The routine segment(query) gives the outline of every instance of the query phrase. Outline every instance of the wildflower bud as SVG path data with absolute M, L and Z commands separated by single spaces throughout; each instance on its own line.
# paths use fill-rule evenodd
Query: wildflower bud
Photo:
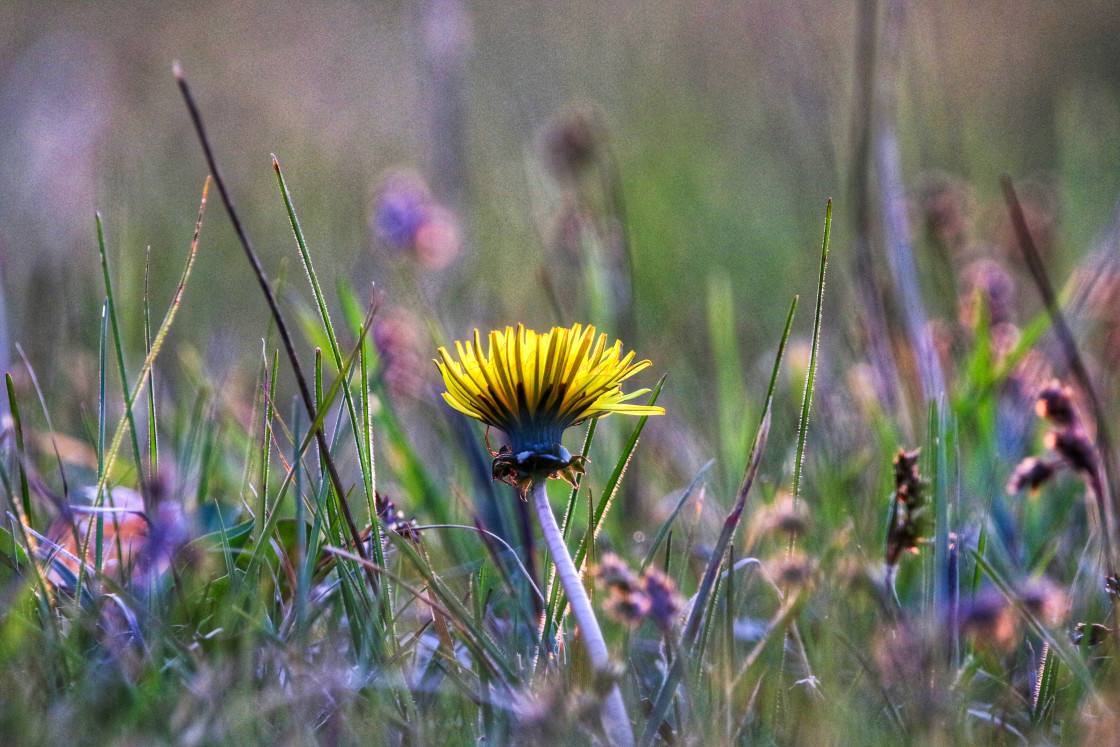
M 683 601 L 678 592 L 675 582 L 661 570 L 650 567 L 643 574 L 643 583 L 646 597 L 650 600 L 650 607 L 646 615 L 663 631 L 669 631 L 675 626 L 683 606 Z
M 1058 453 L 1070 467 L 1083 475 L 1094 475 L 1096 471 L 1097 460 L 1095 448 L 1082 430 L 1074 428 L 1068 428 L 1059 430 L 1050 431 L 1044 438 L 1044 443 L 1047 447 Z
M 1055 474 L 1057 464 L 1031 456 L 1022 460 L 1007 483 L 1007 494 L 1014 494 L 1018 493 L 1025 489 L 1035 492 Z
M 423 325 L 414 315 L 401 309 L 394 309 L 380 316 L 374 325 L 372 332 L 373 341 L 379 357 L 381 375 L 390 392 L 404 399 L 414 399 L 419 397 L 424 388 L 426 369 L 426 358 L 424 352 L 426 341 Z
M 1014 321 L 1016 285 L 1010 274 L 996 262 L 990 259 L 980 259 L 969 265 L 961 274 L 962 295 L 959 314 L 960 322 L 971 329 L 977 324 L 977 304 L 983 303 L 986 308 L 989 322 L 992 326 Z
M 401 253 L 410 252 L 423 267 L 434 270 L 446 267 L 458 254 L 461 244 L 459 229 L 454 217 L 446 208 L 437 203 L 424 180 L 413 171 L 393 171 L 384 178 L 376 199 L 373 222 L 374 233 L 387 245 Z
M 375 491 L 375 510 L 379 519 L 383 521 L 389 531 L 415 543 L 419 542 L 420 534 L 416 520 L 406 518 L 404 512 L 398 508 L 392 500 L 380 493 Z M 383 546 L 388 547 L 388 537 L 382 537 Z M 367 532 L 367 538 L 372 532 L 372 527 Z
M 783 555 L 770 563 L 770 573 L 774 582 L 783 589 L 787 589 L 801 586 L 808 582 L 812 571 L 810 563 L 805 556 L 796 553 L 792 555 Z
M 1063 385 L 1057 380 L 1053 380 L 1040 391 L 1036 405 L 1036 410 L 1039 416 L 1049 420 L 1056 425 L 1063 427 L 1072 426 L 1076 421 L 1076 412 L 1073 402 L 1073 393 L 1071 388 Z
M 570 112 L 555 119 L 548 128 L 544 138 L 545 160 L 553 176 L 562 181 L 570 181 L 575 179 L 594 163 L 601 149 L 599 127 L 594 114 L 586 108 Z
M 606 553 L 595 568 L 594 574 L 596 581 L 605 589 L 615 588 L 629 592 L 638 588 L 640 584 L 637 576 L 621 558 L 613 553 Z
M 951 250 L 959 250 L 967 243 L 973 227 L 975 208 L 975 197 L 970 186 L 962 180 L 944 173 L 928 173 L 918 179 L 915 198 L 917 217 L 934 239 Z
M 802 534 L 808 529 L 808 513 L 806 505 L 802 502 L 795 502 L 790 493 L 782 492 L 770 506 L 766 506 L 759 514 L 757 520 L 763 532 L 777 532 L 788 535 L 797 535 Z

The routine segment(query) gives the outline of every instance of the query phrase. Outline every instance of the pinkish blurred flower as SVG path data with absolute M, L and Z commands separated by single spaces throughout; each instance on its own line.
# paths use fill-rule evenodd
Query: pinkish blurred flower
M 397 252 L 410 254 L 425 268 L 435 270 L 448 266 L 458 255 L 461 245 L 460 231 L 454 215 L 436 201 L 427 184 L 419 174 L 406 170 L 390 171 L 383 179 L 376 198 L 372 223 L 373 232 L 382 242 Z

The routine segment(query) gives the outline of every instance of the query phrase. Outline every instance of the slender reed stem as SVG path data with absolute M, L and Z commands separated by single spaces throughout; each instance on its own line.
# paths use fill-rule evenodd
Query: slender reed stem
M 582 580 L 565 543 L 548 499 L 545 479 L 533 480 L 532 489 L 534 502 L 546 544 L 552 556 L 558 578 L 564 590 L 581 632 L 582 639 L 596 674 L 602 674 L 608 671 L 610 659 L 604 638 Z M 620 747 L 628 747 L 634 743 L 633 733 L 619 687 L 615 683 L 606 698 L 602 715 L 602 722 L 610 744 Z

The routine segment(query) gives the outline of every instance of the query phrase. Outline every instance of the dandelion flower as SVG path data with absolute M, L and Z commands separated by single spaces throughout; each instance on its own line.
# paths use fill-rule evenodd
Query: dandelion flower
M 436 361 L 447 389 L 443 398 L 455 409 L 505 433 L 511 443 L 494 455 L 493 477 L 518 487 L 524 496 L 530 489 L 546 544 L 579 629 L 590 663 L 600 677 L 612 677 L 609 652 L 586 590 L 549 503 L 546 486 L 549 477 L 562 477 L 574 483 L 576 474 L 584 472 L 584 456 L 573 456 L 560 444 L 564 430 L 590 419 L 616 413 L 644 416 L 664 413 L 664 408 L 630 404 L 630 400 L 649 391 L 644 389 L 625 394 L 620 384 L 651 365 L 648 360 L 635 362 L 633 351 L 623 355 L 620 341 L 608 346 L 608 337 L 580 324 L 543 333 L 528 330 L 523 326 L 490 332 L 485 353 L 480 334 L 476 329 L 473 342 L 456 342 L 457 360 L 443 347 Z M 634 745 L 633 734 L 621 692 L 616 682 L 604 696 L 601 716 L 608 744 L 618 747 Z
M 439 348 L 437 363 L 447 389 L 443 397 L 452 407 L 506 433 L 510 441 L 509 449 L 497 453 L 494 463 L 494 477 L 525 489 L 535 476 L 560 476 L 570 481 L 583 470 L 583 457 L 574 457 L 560 444 L 565 429 L 593 418 L 615 413 L 645 416 L 665 413 L 663 408 L 629 403 L 632 399 L 648 392 L 647 388 L 623 394 L 620 384 L 651 365 L 648 360 L 635 361 L 633 351 L 623 355 L 621 341 L 609 346 L 607 334 L 596 335 L 595 327 L 576 324 L 571 329 L 558 327 L 541 334 L 522 326 L 489 333 L 485 352 L 480 334 L 476 329 L 473 341 L 455 343 L 456 358 L 445 348 Z

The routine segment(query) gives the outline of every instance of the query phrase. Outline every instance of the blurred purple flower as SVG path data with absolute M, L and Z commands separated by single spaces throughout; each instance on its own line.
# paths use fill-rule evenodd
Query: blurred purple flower
M 394 171 L 384 177 L 375 202 L 373 222 L 373 231 L 380 240 L 398 253 L 412 253 L 420 264 L 429 269 L 440 269 L 447 266 L 458 255 L 461 237 L 453 214 L 435 200 L 427 184 L 417 173 L 409 171 Z

